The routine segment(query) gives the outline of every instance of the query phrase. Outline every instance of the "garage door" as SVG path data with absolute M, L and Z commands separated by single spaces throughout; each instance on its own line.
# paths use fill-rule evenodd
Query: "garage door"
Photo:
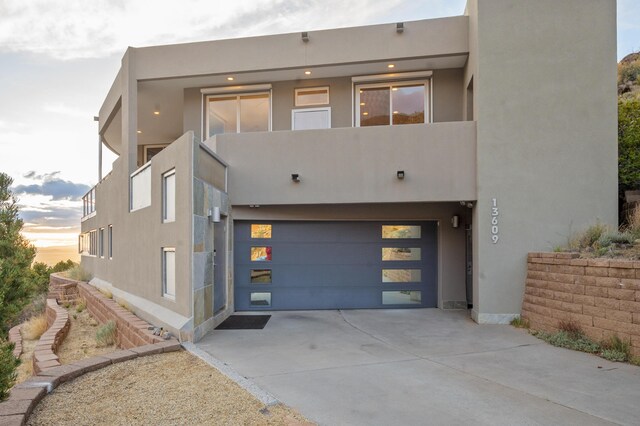
M 437 302 L 437 222 L 431 222 L 255 222 L 235 221 L 234 226 L 235 310 L 347 309 L 352 308 L 390 308 L 435 307 Z

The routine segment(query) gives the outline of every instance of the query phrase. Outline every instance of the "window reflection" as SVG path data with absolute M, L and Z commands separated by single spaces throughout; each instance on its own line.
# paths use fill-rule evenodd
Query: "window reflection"
M 251 306 L 262 307 L 266 307 L 271 306 L 271 293 L 265 292 L 252 292 L 250 295 L 251 300 L 250 303 Z
M 382 301 L 383 305 L 400 305 L 421 304 L 421 291 L 407 290 L 401 291 L 382 291 Z
M 424 97 L 425 93 L 424 84 L 419 85 L 393 87 L 391 92 L 392 100 L 392 116 L 394 125 L 401 124 L 405 124 L 424 123 L 424 104 L 425 106 Z
M 251 247 L 251 261 L 272 261 L 272 248 L 269 246 L 261 246 L 259 247 Z
M 392 283 L 415 282 L 421 282 L 421 269 L 382 269 L 382 283 Z
M 272 225 L 268 224 L 251 224 L 251 238 L 271 238 L 272 234 Z
M 421 238 L 421 226 L 417 225 L 382 225 L 382 239 L 417 239 Z
M 250 283 L 272 283 L 272 271 L 268 269 L 252 269 L 251 272 Z
M 360 89 L 360 126 L 365 127 L 363 126 L 390 125 L 389 115 L 390 101 L 389 93 L 390 93 L 389 87 L 378 87 L 376 88 L 366 88 Z
M 399 248 L 382 248 L 382 261 L 416 261 L 421 260 L 421 248 Z

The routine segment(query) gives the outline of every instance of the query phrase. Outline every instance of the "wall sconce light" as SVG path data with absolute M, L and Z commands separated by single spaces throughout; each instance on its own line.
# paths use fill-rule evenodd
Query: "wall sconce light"
M 221 220 L 220 212 L 220 208 L 218 207 L 213 207 L 213 208 L 209 210 L 208 215 L 209 221 L 212 223 L 219 223 Z
M 404 29 L 404 23 L 401 22 L 396 24 L 396 32 L 399 34 L 403 33 Z
M 460 205 L 469 208 L 473 208 L 473 202 L 471 201 L 460 201 Z
M 309 37 L 308 32 L 302 32 L 301 35 L 302 41 L 306 43 L 307 42 L 309 41 Z
M 300 179 L 299 174 L 295 173 L 293 174 L 291 174 L 291 180 L 296 183 L 299 183 L 300 181 Z
M 260 205 L 255 204 L 254 206 L 254 204 L 250 204 L 249 207 L 250 208 L 260 208 Z
M 459 226 L 459 216 L 457 215 L 453 215 L 451 219 L 451 224 L 453 228 L 458 228 Z
M 405 178 L 405 172 L 403 170 L 399 170 L 398 172 L 397 170 L 397 179 L 402 180 Z

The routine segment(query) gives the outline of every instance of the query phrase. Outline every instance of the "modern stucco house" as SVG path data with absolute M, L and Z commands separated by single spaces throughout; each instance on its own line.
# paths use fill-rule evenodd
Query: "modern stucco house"
M 99 113 L 100 140 L 118 155 L 112 170 L 86 195 L 80 247 L 83 267 L 94 275 L 93 284 L 109 289 L 144 318 L 171 329 L 185 339 L 197 339 L 235 311 L 259 310 L 438 307 L 444 309 L 468 309 L 478 323 L 505 323 L 521 311 L 527 251 L 546 250 L 564 242 L 570 234 L 595 221 L 617 222 L 616 71 L 616 4 L 614 0 L 470 0 L 462 16 L 419 21 L 228 40 L 127 49 L 121 67 Z

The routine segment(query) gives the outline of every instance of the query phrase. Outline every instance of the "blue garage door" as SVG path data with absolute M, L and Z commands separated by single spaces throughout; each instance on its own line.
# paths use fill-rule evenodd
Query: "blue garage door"
M 234 225 L 235 309 L 239 311 L 252 310 L 330 309 L 435 307 L 437 302 L 437 222 L 333 222 L 235 221 Z

